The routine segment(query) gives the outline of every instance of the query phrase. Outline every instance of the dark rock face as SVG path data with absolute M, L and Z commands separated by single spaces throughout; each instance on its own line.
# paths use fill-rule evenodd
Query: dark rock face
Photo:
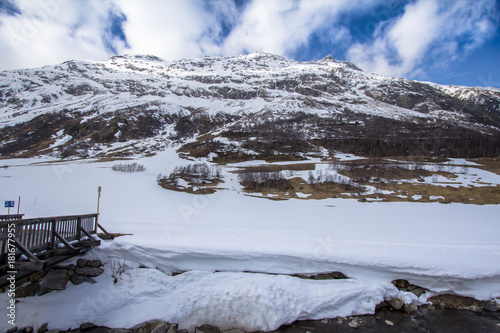
M 35 296 L 41 289 L 41 285 L 37 282 L 21 287 L 20 287 L 15 290 L 16 298 L 21 298 Z
M 102 266 L 102 262 L 99 260 L 89 260 L 86 264 L 87 266 L 92 267 L 100 267 Z
M 75 269 L 75 273 L 86 277 L 95 277 L 100 275 L 104 272 L 101 268 L 93 267 L 85 266 L 87 267 L 83 267 Z
M 78 285 L 84 283 L 95 283 L 97 282 L 93 279 L 89 277 L 81 275 L 75 273 L 70 277 L 70 281 L 75 285 Z
M 446 308 L 462 310 L 470 310 L 476 312 L 482 310 L 485 302 L 479 301 L 473 298 L 455 295 L 448 294 L 439 295 L 435 296 L 429 298 L 429 301 L 436 306 L 446 307 Z
M 62 290 L 65 288 L 68 281 L 69 279 L 68 271 L 60 269 L 62 270 L 50 270 L 44 278 L 41 284 L 44 289 L 51 290 Z
M 88 261 L 89 260 L 83 259 L 78 259 L 77 262 L 77 267 L 80 268 L 85 267 L 87 265 Z
M 418 297 L 419 297 L 424 294 L 428 290 L 410 283 L 407 280 L 400 279 L 392 281 L 392 284 L 396 286 L 399 290 L 407 292 L 411 292 L 417 296 Z
M 83 283 L 97 283 L 92 277 L 100 276 L 104 271 L 101 267 L 103 263 L 99 260 L 89 260 L 81 258 L 77 260 L 77 265 L 72 264 L 68 265 L 56 265 L 47 270 L 43 270 L 30 275 L 28 279 L 30 284 L 22 286 L 16 289 L 16 297 L 20 298 L 38 295 L 40 296 L 56 290 L 64 290 L 70 280 L 75 286 Z

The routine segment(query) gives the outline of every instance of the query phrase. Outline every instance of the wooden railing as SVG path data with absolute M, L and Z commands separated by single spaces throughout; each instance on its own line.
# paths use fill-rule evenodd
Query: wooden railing
M 0 233 L 1 237 L 0 250 L 0 264 L 5 263 L 7 258 L 8 248 L 14 246 L 16 247 L 16 258 L 23 254 L 31 261 L 38 261 L 36 254 L 46 251 L 56 249 L 60 243 L 64 244 L 66 248 L 75 249 L 70 242 L 75 241 L 80 241 L 83 237 L 87 236 L 91 239 L 91 234 L 95 234 L 99 227 L 107 234 L 107 233 L 97 222 L 97 214 L 64 216 L 13 220 L 0 222 Z
M 25 214 L 11 214 L 9 215 L 0 215 L 0 221 L 17 220 L 22 219 L 24 215 Z

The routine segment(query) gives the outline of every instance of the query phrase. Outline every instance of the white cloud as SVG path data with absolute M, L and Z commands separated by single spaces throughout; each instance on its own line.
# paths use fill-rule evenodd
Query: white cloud
M 236 6 L 233 0 L 206 1 L 202 0 L 94 0 L 82 1 L 60 0 L 13 0 L 21 11 L 21 15 L 0 14 L 0 69 L 40 66 L 75 59 L 101 60 L 111 56 L 114 50 L 120 54 L 153 54 L 169 60 L 214 55 L 232 56 L 248 52 L 264 51 L 292 57 L 297 51 L 308 47 L 312 36 L 335 49 L 348 49 L 348 59 L 366 70 L 389 75 L 406 76 L 421 72 L 422 63 L 429 57 L 436 61 L 451 60 L 482 45 L 492 35 L 498 24 L 492 18 L 496 0 L 416 0 L 405 7 L 404 13 L 396 17 L 401 9 L 377 0 L 251 0 L 243 9 Z M 363 31 L 340 25 L 342 16 L 352 13 L 368 16 L 372 11 L 374 24 L 367 22 Z M 110 12 L 126 18 L 122 25 L 126 41 L 109 34 Z M 353 37 L 361 33 L 365 42 L 352 44 Z
M 426 76 L 421 67 L 430 58 L 439 66 L 445 66 L 449 61 L 461 56 L 483 44 L 485 40 L 493 35 L 496 27 L 495 20 L 495 0 L 482 0 L 474 1 L 468 0 L 448 1 L 426 0 L 418 0 L 417 2 L 407 5 L 403 15 L 380 23 L 374 34 L 374 39 L 367 43 L 357 43 L 351 46 L 348 52 L 348 59 L 367 71 L 393 76 Z M 459 43 L 464 44 L 461 51 Z
M 197 57 L 202 55 L 202 51 L 197 42 L 202 35 L 206 27 L 206 18 L 201 1 L 160 1 L 148 0 L 144 1 L 127 0 L 115 2 L 128 18 L 123 27 L 131 50 L 122 50 L 122 53 L 145 54 L 153 54 L 168 59 L 187 57 Z
M 71 59 L 95 59 L 105 58 L 110 55 L 103 43 L 102 37 L 108 12 L 112 6 L 111 2 L 94 0 L 82 2 L 70 2 L 66 0 L 37 1 L 19 0 L 16 3 L 23 15 L 2 16 L 0 27 L 0 61 L 3 69 L 33 67 L 65 61 Z
M 228 37 L 223 46 L 223 54 L 232 55 L 248 52 L 263 51 L 285 55 L 289 55 L 302 46 L 307 46 L 311 35 L 327 26 L 329 30 L 326 35 L 333 41 L 338 40 L 338 36 L 346 36 L 346 31 L 341 27 L 336 29 L 332 28 L 341 12 L 354 7 L 364 5 L 365 9 L 376 1 L 368 0 L 354 0 L 350 1 L 346 0 L 331 1 L 325 0 L 310 1 L 304 0 L 299 1 L 287 0 L 254 0 L 243 14 L 240 23 Z

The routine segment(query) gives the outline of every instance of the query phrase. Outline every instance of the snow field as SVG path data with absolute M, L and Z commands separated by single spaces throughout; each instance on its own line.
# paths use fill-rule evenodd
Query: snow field
M 419 304 L 426 300 L 407 293 L 400 292 L 389 282 L 401 278 L 436 292 L 451 292 L 483 299 L 500 298 L 500 229 L 498 205 L 475 205 L 420 203 L 363 203 L 347 199 L 273 201 L 241 195 L 237 175 L 225 172 L 226 189 L 213 195 L 197 196 L 163 189 L 156 184 L 156 175 L 170 173 L 175 166 L 193 163 L 179 158 L 173 147 L 156 156 L 128 161 L 94 162 L 87 160 L 61 162 L 49 159 L 1 160 L 9 168 L 0 168 L 0 201 L 22 198 L 21 211 L 28 217 L 91 213 L 96 211 L 97 186 L 102 186 L 100 223 L 110 232 L 133 234 L 108 241 L 85 255 L 106 262 L 105 274 L 97 278 L 97 284 L 70 285 L 63 291 L 21 300 L 18 304 L 19 327 L 49 322 L 49 328 L 74 328 L 84 322 L 115 327 L 130 327 L 149 319 L 161 319 L 179 323 L 181 327 L 191 330 L 197 325 L 210 324 L 225 328 L 239 328 L 247 330 L 271 330 L 296 320 L 373 313 L 376 303 L 394 296 Z M 314 274 L 341 270 L 350 280 L 304 280 L 290 276 L 265 274 Z M 141 163 L 148 169 L 140 173 L 123 173 L 110 170 L 113 163 Z M 127 268 L 114 285 L 111 264 L 113 260 L 124 260 Z M 8 301 L 7 294 L 1 294 L 2 303 Z M 182 271 L 186 272 L 175 277 L 169 274 Z

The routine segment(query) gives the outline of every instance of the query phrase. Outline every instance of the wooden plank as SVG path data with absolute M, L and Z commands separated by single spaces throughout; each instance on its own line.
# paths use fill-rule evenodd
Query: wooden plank
M 41 261 L 36 262 L 26 261 L 17 261 L 15 264 L 16 271 L 39 271 L 44 269 L 45 267 L 45 263 L 47 262 L 39 260 Z
M 101 242 L 100 240 L 83 240 L 79 242 L 79 245 L 82 247 L 91 247 L 100 246 Z
M 82 225 L 82 219 L 80 216 L 77 220 L 77 239 L 79 240 L 81 239 Z
M 80 249 L 78 248 L 58 248 L 53 250 L 53 254 L 56 256 L 77 255 L 80 253 Z

